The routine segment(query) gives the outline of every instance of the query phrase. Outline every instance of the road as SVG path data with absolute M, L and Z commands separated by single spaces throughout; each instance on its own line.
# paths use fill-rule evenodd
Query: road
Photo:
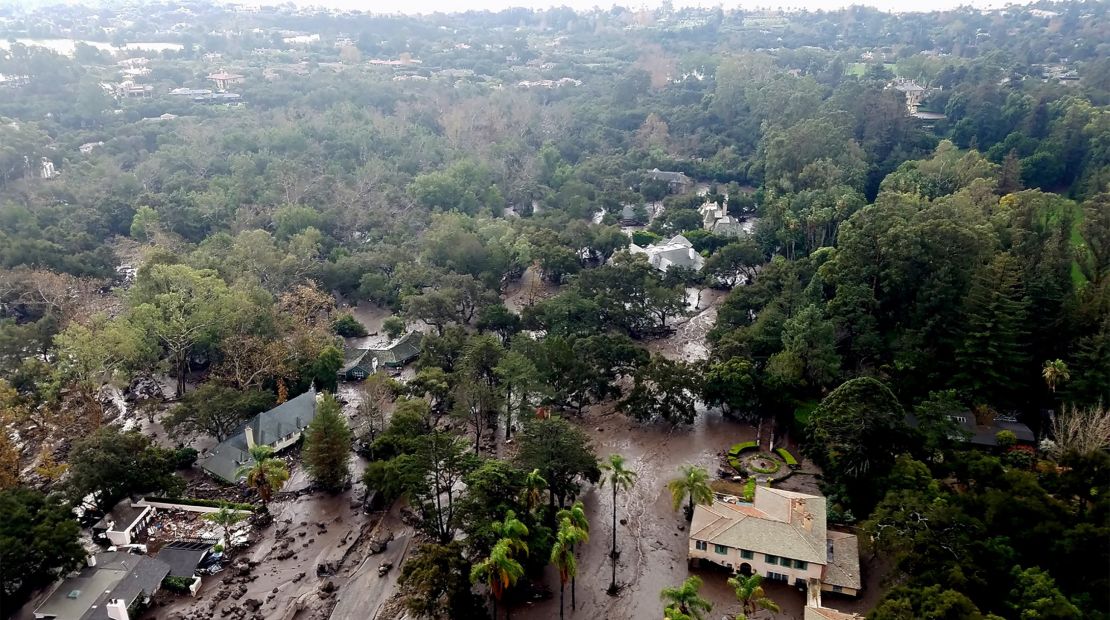
M 337 595 L 337 603 L 329 617 L 333 620 L 342 620 L 352 618 L 365 618 L 372 620 L 379 617 L 380 611 L 393 594 L 400 572 L 400 568 L 409 552 L 413 537 L 412 529 L 402 523 L 399 517 L 399 501 L 376 527 L 370 538 L 384 540 L 392 533 L 393 539 L 382 553 L 366 556 L 354 570 L 346 582 L 341 585 Z M 378 576 L 378 567 L 383 562 L 391 562 L 394 567 L 384 576 Z

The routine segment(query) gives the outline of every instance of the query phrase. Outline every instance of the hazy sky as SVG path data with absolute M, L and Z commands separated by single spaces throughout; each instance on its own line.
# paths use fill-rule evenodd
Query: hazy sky
M 303 6 L 322 6 L 330 8 L 366 10 L 378 13 L 407 13 L 454 12 L 470 10 L 499 10 L 511 7 L 524 7 L 540 9 L 556 6 L 567 6 L 580 10 L 596 7 L 608 8 L 615 4 L 633 8 L 655 8 L 662 0 L 631 0 L 623 2 L 608 0 L 338 0 L 293 0 L 295 4 Z M 927 11 L 953 8 L 963 5 L 969 5 L 981 8 L 995 8 L 1010 4 L 1022 4 L 1030 1 L 996 0 L 762 0 L 743 2 L 735 0 L 673 0 L 673 6 L 701 6 L 731 8 L 739 7 L 747 9 L 764 8 L 780 8 L 835 9 L 854 4 L 872 6 L 885 11 Z

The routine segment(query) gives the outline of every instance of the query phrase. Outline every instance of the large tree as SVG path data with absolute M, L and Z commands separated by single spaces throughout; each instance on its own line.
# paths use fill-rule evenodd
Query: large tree
M 305 430 L 302 458 L 311 479 L 322 488 L 333 493 L 341 490 L 350 478 L 350 464 L 352 434 L 338 402 L 331 394 L 324 394 L 318 403 L 315 417 Z
M 38 588 L 51 584 L 59 577 L 81 565 L 87 555 L 80 541 L 80 526 L 73 517 L 70 507 L 55 497 L 48 497 L 37 491 L 23 488 L 0 491 L 0 616 L 12 617 L 32 591 Z
M 619 454 L 611 454 L 607 460 L 600 465 L 604 473 L 599 486 L 603 487 L 608 483 L 612 491 L 612 545 L 610 555 L 612 562 L 612 568 L 611 583 L 609 587 L 610 594 L 617 592 L 616 579 L 616 565 L 619 554 L 617 546 L 617 496 L 618 490 L 628 491 L 633 487 L 637 476 L 637 472 L 626 467 L 624 457 Z
M 808 435 L 807 450 L 822 467 L 827 478 L 834 481 L 864 483 L 887 469 L 905 442 L 904 410 L 886 384 L 869 377 L 861 377 L 844 383 L 826 397 L 812 413 L 807 428 Z
M 638 420 L 645 421 L 664 420 L 677 424 L 691 424 L 696 416 L 696 401 L 701 392 L 701 372 L 698 366 L 682 361 L 672 361 L 661 356 L 654 356 L 648 364 L 639 368 L 634 375 L 634 384 L 632 390 L 619 404 L 620 408 Z
M 273 407 L 274 399 L 272 393 L 257 391 L 241 391 L 211 383 L 207 383 L 184 396 L 163 421 L 166 428 L 173 434 L 203 433 L 214 437 L 218 442 L 222 442 L 245 421 L 254 415 Z
M 516 461 L 526 470 L 538 469 L 549 485 L 551 506 L 564 506 L 568 497 L 577 495 L 580 480 L 595 482 L 600 478 L 598 459 L 585 433 L 565 420 L 555 417 L 532 422 L 525 427 L 519 438 L 520 448 Z
M 75 442 L 69 456 L 69 474 L 65 482 L 69 497 L 77 503 L 90 495 L 96 507 L 103 511 L 109 510 L 118 501 L 131 493 L 142 492 L 166 493 L 172 496 L 184 489 L 184 481 L 174 473 L 176 462 L 173 451 L 154 446 L 150 439 L 135 431 L 124 432 L 114 427 L 104 427 L 89 436 Z

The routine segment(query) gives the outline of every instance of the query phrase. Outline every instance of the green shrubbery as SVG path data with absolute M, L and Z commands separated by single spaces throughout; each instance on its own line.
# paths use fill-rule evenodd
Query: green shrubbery
M 744 485 L 742 500 L 749 503 L 753 502 L 755 493 L 756 481 L 754 478 L 749 478 Z
M 789 467 L 794 468 L 799 464 L 797 460 L 789 451 L 784 448 L 779 448 L 775 451 L 785 462 Z
M 183 577 L 170 575 L 164 578 L 161 586 L 168 591 L 180 594 L 188 593 L 194 580 L 192 577 Z
M 736 444 L 731 447 L 728 453 L 730 457 L 736 457 L 744 451 L 750 450 L 758 448 L 758 443 L 754 441 L 749 441 Z

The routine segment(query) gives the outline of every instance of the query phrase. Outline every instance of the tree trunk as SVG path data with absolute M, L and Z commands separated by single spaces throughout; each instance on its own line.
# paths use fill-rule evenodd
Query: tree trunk
M 616 486 L 614 483 L 613 488 L 613 499 L 612 522 L 612 544 L 611 557 L 616 558 L 617 556 L 616 534 L 617 532 L 616 527 L 617 523 L 616 512 L 616 501 L 617 497 Z
M 512 409 L 512 389 L 510 384 L 506 390 L 506 418 L 505 439 L 509 440 L 511 437 Z
M 560 620 L 564 619 L 564 600 L 565 582 L 561 581 L 560 596 Z
M 571 577 L 572 593 L 572 611 L 576 610 L 576 577 Z
M 493 597 L 492 601 L 493 605 L 493 620 L 497 620 L 497 601 L 496 597 Z

